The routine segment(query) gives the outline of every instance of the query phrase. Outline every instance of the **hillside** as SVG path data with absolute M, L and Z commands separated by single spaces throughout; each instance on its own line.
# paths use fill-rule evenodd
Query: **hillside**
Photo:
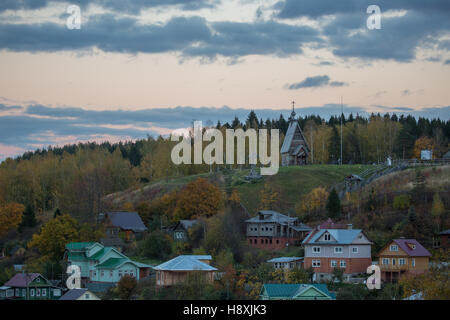
M 244 177 L 250 173 L 250 169 L 235 170 L 224 173 L 209 173 L 176 178 L 165 179 L 143 185 L 138 188 L 134 188 L 124 191 L 108 195 L 104 199 L 106 206 L 110 208 L 117 209 L 123 208 L 126 203 L 130 203 L 135 206 L 142 202 L 150 202 L 170 191 L 182 188 L 184 185 L 200 177 L 206 178 L 218 184 L 224 191 L 226 187 L 226 180 L 230 181 L 231 187 L 236 189 L 239 193 L 242 203 L 252 215 L 258 209 L 260 198 L 260 192 L 263 188 L 266 182 L 277 191 L 280 201 L 280 210 L 288 211 L 292 210 L 301 197 L 316 187 L 321 186 L 328 188 L 338 182 L 342 181 L 345 176 L 353 173 L 357 174 L 367 169 L 371 165 L 345 165 L 341 166 L 333 165 L 311 165 L 300 167 L 281 167 L 277 175 L 271 176 L 265 176 L 261 180 L 252 182 L 245 182 Z

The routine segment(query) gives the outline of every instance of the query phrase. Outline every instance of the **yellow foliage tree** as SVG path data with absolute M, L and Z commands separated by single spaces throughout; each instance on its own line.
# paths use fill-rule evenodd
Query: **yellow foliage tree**
M 429 137 L 425 136 L 422 136 L 415 141 L 414 148 L 414 157 L 418 159 L 420 159 L 422 150 L 432 150 L 434 155 L 434 148 L 435 150 L 433 139 Z
M 421 292 L 425 300 L 450 300 L 450 279 L 448 276 L 448 271 L 444 269 L 432 269 L 426 273 L 420 275 L 416 275 L 406 276 L 402 277 L 399 282 L 403 289 L 403 294 L 405 298 L 411 296 L 412 294 Z
M 37 248 L 42 256 L 46 259 L 53 261 L 57 261 L 62 260 L 66 244 L 79 240 L 79 223 L 69 215 L 65 214 L 52 219 L 43 226 L 39 234 L 34 234 L 31 241 L 27 244 L 29 248 Z
M 325 211 L 327 201 L 329 194 L 324 187 L 317 187 L 310 192 L 304 196 L 300 205 L 296 211 L 301 215 L 310 215 L 321 211 Z
M 10 203 L 0 207 L 0 236 L 4 235 L 9 231 L 13 229 L 18 227 L 22 219 L 22 215 L 24 211 L 24 206 L 20 204 L 16 203 Z
M 233 190 L 229 198 L 229 202 L 230 201 L 234 203 L 240 203 L 240 198 L 239 194 L 236 189 L 233 189 Z
M 263 210 L 276 210 L 279 203 L 280 202 L 278 192 L 275 191 L 275 190 L 269 182 L 265 182 L 263 189 L 260 192 L 260 209 Z
M 178 196 L 177 207 L 175 211 L 175 216 L 176 220 L 181 219 L 189 219 L 193 217 L 199 217 L 204 216 L 208 217 L 216 214 L 222 205 L 222 193 L 220 189 L 213 184 L 209 183 L 206 179 L 198 178 L 198 179 L 188 184 L 179 192 Z

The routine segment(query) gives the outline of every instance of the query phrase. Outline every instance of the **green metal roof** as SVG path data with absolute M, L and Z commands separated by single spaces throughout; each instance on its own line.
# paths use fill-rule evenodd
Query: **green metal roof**
M 93 255 L 87 258 L 90 260 L 100 260 L 101 256 L 102 257 L 106 254 L 112 249 L 110 248 L 103 248 L 98 251 L 98 252 Z
M 328 291 L 326 284 L 264 284 L 262 291 L 266 295 L 271 298 L 278 298 L 282 299 L 284 298 L 288 299 L 291 298 L 300 297 L 312 288 L 314 288 L 318 290 L 332 299 L 335 299 L 335 296 Z M 314 299 L 314 296 L 305 296 L 306 299 L 310 298 Z
M 87 258 L 84 253 L 80 252 L 70 252 L 69 250 L 68 255 L 68 260 L 75 261 L 86 260 Z
M 68 244 L 67 243 L 66 248 L 68 250 L 83 250 L 95 244 L 95 242 L 72 242 Z
M 124 262 L 131 261 L 131 260 L 124 258 L 111 258 L 107 260 L 100 264 L 96 265 L 96 268 L 101 268 L 112 269 L 117 267 L 124 263 Z
M 265 293 L 269 296 L 271 297 L 275 297 L 286 298 L 291 297 L 296 293 L 299 288 L 300 284 L 264 284 Z

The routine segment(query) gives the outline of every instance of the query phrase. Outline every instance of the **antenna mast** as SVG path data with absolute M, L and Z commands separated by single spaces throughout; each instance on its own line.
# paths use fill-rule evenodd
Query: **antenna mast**
M 341 136 L 340 139 L 341 137 L 340 145 L 341 143 L 340 150 L 340 163 L 342 166 L 343 160 L 343 98 L 341 95 Z

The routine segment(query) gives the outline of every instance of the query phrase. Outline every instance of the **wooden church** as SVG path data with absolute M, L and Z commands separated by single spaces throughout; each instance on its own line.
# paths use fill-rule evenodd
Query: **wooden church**
M 294 110 L 294 101 L 291 115 L 289 118 L 289 125 L 281 150 L 281 162 L 282 166 L 306 165 L 308 156 L 310 151 L 309 147 L 298 122 L 296 118 L 296 114 Z

